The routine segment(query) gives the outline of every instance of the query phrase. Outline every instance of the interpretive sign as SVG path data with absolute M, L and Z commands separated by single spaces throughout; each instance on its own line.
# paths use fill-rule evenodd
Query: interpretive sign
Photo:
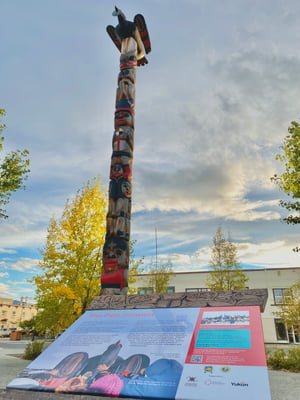
M 202 400 L 233 399 L 253 400 L 255 398 L 271 400 L 269 386 L 260 314 L 258 306 L 247 306 L 245 307 L 227 307 L 201 308 L 197 320 L 184 365 L 182 374 L 176 395 L 176 399 Z
M 271 399 L 269 390 L 259 306 L 232 307 L 177 308 L 114 310 L 89 310 L 81 317 L 8 385 L 8 389 L 17 389 L 66 393 L 82 393 L 120 397 L 195 400 L 214 400 L 218 398 L 251 400 L 255 398 Z

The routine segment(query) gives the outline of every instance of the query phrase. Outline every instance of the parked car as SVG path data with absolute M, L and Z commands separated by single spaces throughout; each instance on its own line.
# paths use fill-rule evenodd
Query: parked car
M 16 330 L 16 328 L 1 328 L 0 331 L 0 337 L 9 337 L 11 333 L 12 332 Z

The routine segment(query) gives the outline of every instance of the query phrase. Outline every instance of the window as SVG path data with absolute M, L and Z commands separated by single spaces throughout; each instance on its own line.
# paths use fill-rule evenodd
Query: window
M 282 288 L 275 288 L 277 289 L 273 289 L 273 295 L 275 304 L 284 304 L 288 302 L 291 298 L 291 294 L 289 290 L 290 289 Z
M 185 292 L 199 292 L 197 293 L 202 292 L 207 292 L 208 290 L 208 288 L 187 288 L 186 287 Z
M 275 328 L 276 332 L 277 340 L 288 340 L 288 337 L 286 328 L 284 323 L 279 319 L 276 319 L 274 320 L 275 324 Z
M 288 328 L 288 333 L 289 343 L 299 343 L 299 337 L 297 333 L 297 331 L 295 331 L 293 325 L 289 330 Z
M 169 286 L 167 289 L 167 293 L 175 293 L 175 286 Z
M 137 293 L 140 294 L 153 294 L 154 292 L 154 288 L 152 287 L 140 287 L 142 288 L 138 288 Z M 166 292 L 169 293 L 175 293 L 175 286 L 170 286 L 168 287 Z
M 153 294 L 154 291 L 152 287 L 141 287 L 143 288 L 138 288 L 137 293 L 140 294 Z

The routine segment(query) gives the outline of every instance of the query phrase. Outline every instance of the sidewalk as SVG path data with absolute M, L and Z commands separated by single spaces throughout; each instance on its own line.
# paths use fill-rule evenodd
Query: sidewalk
M 18 375 L 31 361 L 29 360 L 25 360 L 20 358 L 20 350 L 11 348 L 7 349 L 2 347 L 0 343 L 0 389 L 4 389 L 8 383 Z
M 296 400 L 300 398 L 300 373 L 295 373 L 279 371 L 275 371 L 269 370 L 269 380 L 270 384 L 271 396 L 272 400 Z M 262 398 L 258 400 L 263 400 Z
M 272 400 L 294 400 L 299 399 L 300 393 L 300 373 L 294 373 L 279 371 L 273 371 L 269 370 L 269 376 Z M 10 354 L 6 354 L 1 348 L 0 353 L 0 399 L 2 398 L 1 393 L 1 389 L 5 389 L 7 384 L 19 374 L 31 361 L 27 360 L 24 360 L 17 356 L 18 354 L 17 350 L 9 349 Z M 265 400 L 263 399 L 256 399 L 259 400 Z

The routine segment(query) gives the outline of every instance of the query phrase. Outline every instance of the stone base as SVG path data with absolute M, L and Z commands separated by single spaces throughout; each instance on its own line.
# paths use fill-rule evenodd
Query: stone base
M 267 301 L 268 293 L 268 289 L 249 289 L 245 290 L 222 291 L 218 292 L 211 291 L 195 293 L 194 292 L 180 293 L 153 294 L 147 295 L 103 295 L 95 297 L 88 309 L 93 310 L 118 309 L 135 309 L 158 308 L 179 308 L 202 307 L 211 307 L 254 306 L 260 306 L 261 313 L 263 312 Z

